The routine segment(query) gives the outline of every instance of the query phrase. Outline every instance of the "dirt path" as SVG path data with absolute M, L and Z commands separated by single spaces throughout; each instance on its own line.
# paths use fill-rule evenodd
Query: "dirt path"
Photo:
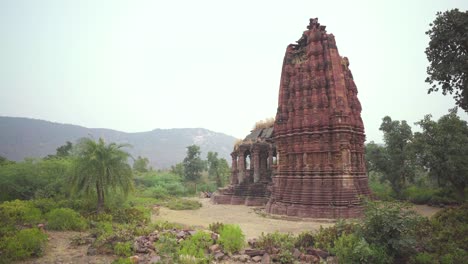
M 253 207 L 249 207 L 241 205 L 216 205 L 211 203 L 209 199 L 198 199 L 203 204 L 202 208 L 195 210 L 187 210 L 181 211 L 171 210 L 161 206 L 159 215 L 153 215 L 153 221 L 160 220 L 182 224 L 184 225 L 208 228 L 209 224 L 216 222 L 235 224 L 239 225 L 246 235 L 246 238 L 258 237 L 262 232 L 267 233 L 271 233 L 276 231 L 283 232 L 288 232 L 296 234 L 308 230 L 313 231 L 318 230 L 320 226 L 327 227 L 333 225 L 334 221 L 330 219 L 299 221 L 295 221 L 280 219 L 275 219 L 264 217 L 255 212 Z M 430 217 L 441 209 L 424 205 L 415 205 L 414 209 L 423 216 Z
M 70 239 L 74 236 L 80 234 L 79 232 L 65 231 L 67 232 L 48 231 L 49 240 L 45 251 L 45 255 L 41 257 L 19 262 L 17 263 L 32 264 L 79 264 L 83 263 L 96 264 L 105 264 L 112 263 L 115 257 L 103 255 L 91 256 L 87 256 L 87 249 L 89 245 L 78 246 L 76 247 L 70 245 Z
M 153 221 L 160 220 L 199 227 L 208 228 L 209 224 L 216 222 L 235 224 L 239 225 L 246 235 L 246 238 L 252 238 L 260 236 L 262 232 L 267 233 L 271 233 L 276 231 L 283 232 L 288 232 L 296 234 L 306 230 L 318 230 L 320 226 L 326 227 L 333 225 L 333 221 L 328 220 L 312 221 L 291 221 L 279 219 L 274 219 L 263 217 L 255 212 L 253 207 L 249 207 L 242 205 L 216 205 L 211 203 L 209 199 L 200 199 L 199 201 L 203 204 L 202 208 L 195 210 L 189 210 L 179 211 L 173 210 L 163 207 L 160 208 L 160 212 L 158 216 L 153 216 Z

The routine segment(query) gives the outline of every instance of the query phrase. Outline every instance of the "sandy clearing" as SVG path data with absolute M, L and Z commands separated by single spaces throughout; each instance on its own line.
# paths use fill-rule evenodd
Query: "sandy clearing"
M 208 228 L 209 224 L 216 222 L 235 224 L 239 225 L 246 235 L 246 239 L 260 236 L 262 232 L 267 233 L 271 233 L 276 231 L 296 234 L 305 231 L 314 231 L 319 230 L 320 226 L 327 227 L 334 224 L 334 220 L 330 219 L 324 219 L 316 220 L 308 219 L 304 221 L 280 219 L 273 219 L 269 217 L 265 217 L 255 212 L 255 207 L 249 207 L 242 205 L 222 205 L 214 204 L 208 199 L 200 198 L 196 198 L 203 204 L 202 208 L 195 210 L 185 210 L 179 211 L 161 207 L 159 211 L 159 215 L 153 215 L 152 220 L 154 221 L 159 220 L 177 223 L 189 226 Z M 414 210 L 420 214 L 427 217 L 431 216 L 441 209 L 424 205 L 415 205 Z
M 260 236 L 262 232 L 267 233 L 271 233 L 276 231 L 283 232 L 288 232 L 296 234 L 306 230 L 316 231 L 320 226 L 327 227 L 333 225 L 333 221 L 329 220 L 309 221 L 294 221 L 279 219 L 274 219 L 261 216 L 254 211 L 255 207 L 249 207 L 242 205 L 218 205 L 214 204 L 208 199 L 198 199 L 203 204 L 202 208 L 195 210 L 185 210 L 181 211 L 171 210 L 162 206 L 158 215 L 153 215 L 153 221 L 160 220 L 198 227 L 208 228 L 210 223 L 219 222 L 239 225 L 246 235 L 246 238 L 252 238 Z

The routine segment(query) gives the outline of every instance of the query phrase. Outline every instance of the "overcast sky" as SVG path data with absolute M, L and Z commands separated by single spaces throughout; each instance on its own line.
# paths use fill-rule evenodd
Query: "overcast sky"
M 378 129 L 384 116 L 407 120 L 411 125 L 430 113 L 437 119 L 455 105 L 452 97 L 439 94 L 427 95 L 426 70 L 428 64 L 424 52 L 429 40 L 425 34 L 437 12 L 455 8 L 467 10 L 468 0 L 403 1 L 324 1 L 219 1 L 143 1 L 129 1 L 0 0 L 0 115 L 34 118 L 95 128 L 107 128 L 130 132 L 140 132 L 160 128 L 201 127 L 242 138 L 249 132 L 256 121 L 276 115 L 281 68 L 286 46 L 300 38 L 310 19 L 318 16 L 320 23 L 327 26 L 327 31 L 334 34 L 340 54 L 348 57 L 363 109 L 362 115 L 368 140 L 382 142 L 382 134 Z M 459 111 L 463 119 L 467 119 L 467 113 Z

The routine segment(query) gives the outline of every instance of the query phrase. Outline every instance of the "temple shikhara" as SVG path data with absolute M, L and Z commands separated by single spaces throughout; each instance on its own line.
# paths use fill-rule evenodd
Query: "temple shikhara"
M 233 152 L 231 183 L 228 187 L 219 190 L 213 197 L 214 203 L 240 204 L 253 205 L 266 204 L 266 212 L 281 215 L 320 218 L 346 218 L 359 216 L 362 210 L 359 200 L 360 195 L 370 195 L 364 157 L 364 126 L 360 115 L 361 106 L 357 96 L 357 89 L 350 70 L 348 59 L 339 55 L 333 34 L 327 34 L 324 26 L 319 24 L 317 19 L 310 19 L 309 25 L 296 44 L 288 45 L 284 59 L 280 84 L 278 107 L 275 121 L 272 127 L 253 130 L 243 141 L 237 144 Z

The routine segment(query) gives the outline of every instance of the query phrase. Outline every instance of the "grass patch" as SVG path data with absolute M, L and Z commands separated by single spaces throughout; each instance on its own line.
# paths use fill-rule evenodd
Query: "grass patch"
M 191 200 L 182 198 L 176 198 L 170 200 L 165 203 L 165 206 L 173 210 L 194 210 L 198 209 L 202 207 L 202 204 L 198 201 Z

